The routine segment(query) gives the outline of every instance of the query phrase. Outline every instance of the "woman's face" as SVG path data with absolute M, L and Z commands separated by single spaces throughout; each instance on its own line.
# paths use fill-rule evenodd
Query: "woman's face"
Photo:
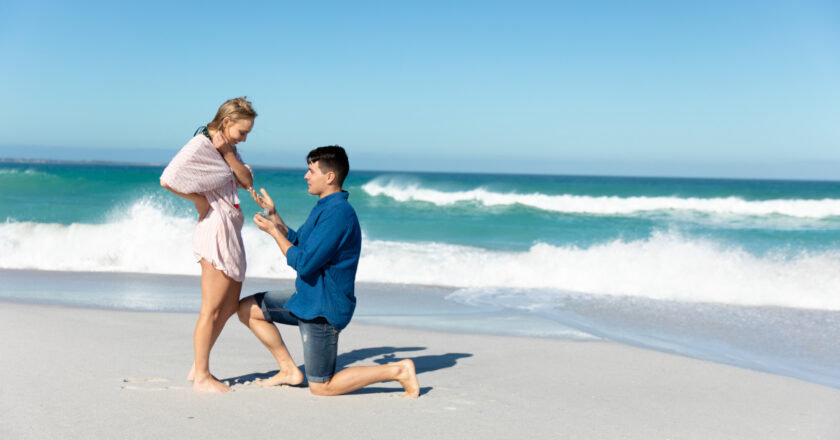
M 223 133 L 228 140 L 231 146 L 235 146 L 238 142 L 245 142 L 249 133 L 253 129 L 254 119 L 239 119 L 241 120 L 234 121 L 226 120 L 224 131 Z

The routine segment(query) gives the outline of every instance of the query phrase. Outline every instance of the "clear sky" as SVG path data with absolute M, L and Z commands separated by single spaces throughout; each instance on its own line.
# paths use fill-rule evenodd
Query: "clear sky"
M 259 113 L 254 130 L 240 150 L 252 164 L 300 167 L 307 151 L 316 146 L 338 143 L 348 149 L 353 167 L 363 169 L 752 177 L 840 179 L 840 1 L 753 1 L 433 2 L 142 2 L 0 1 L 0 157 L 166 162 L 200 125 L 209 121 L 223 100 L 246 94 Z

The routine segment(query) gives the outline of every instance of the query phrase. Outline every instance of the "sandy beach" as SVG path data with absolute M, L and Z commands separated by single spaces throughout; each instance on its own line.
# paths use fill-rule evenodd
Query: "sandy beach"
M 840 390 L 792 379 L 610 343 L 436 332 L 352 323 L 341 335 L 339 365 L 370 365 L 411 357 L 417 365 L 422 390 L 419 400 L 404 399 L 397 384 L 385 383 L 337 398 L 313 397 L 305 387 L 261 388 L 247 382 L 274 372 L 273 362 L 258 341 L 236 321 L 230 321 L 214 350 L 211 365 L 216 375 L 233 383 L 233 394 L 208 394 L 193 392 L 185 378 L 191 359 L 194 314 L 115 311 L 0 302 L 0 375 L 3 379 L 0 394 L 0 439 L 104 438 L 255 438 L 269 436 L 368 438 L 402 438 L 667 439 L 834 439 L 840 437 Z M 299 334 L 283 330 L 292 355 L 301 360 Z
M 0 2 L 1 94 L 0 123 L 0 440 L 108 439 L 429 440 L 840 440 L 840 0 L 745 2 L 616 2 L 166 2 Z M 273 320 L 296 323 L 323 318 L 333 327 L 304 326 L 309 366 L 305 365 L 299 327 L 278 326 L 293 359 L 314 380 L 295 386 L 261 387 L 261 379 L 299 382 L 271 329 L 258 322 L 260 308 Z M 234 316 L 220 324 L 245 299 L 251 325 L 281 362 Z M 335 354 L 338 370 L 363 365 L 328 384 Z M 233 392 L 198 392 L 187 378 L 192 366 L 199 388 Z M 399 380 L 357 389 L 384 376 Z

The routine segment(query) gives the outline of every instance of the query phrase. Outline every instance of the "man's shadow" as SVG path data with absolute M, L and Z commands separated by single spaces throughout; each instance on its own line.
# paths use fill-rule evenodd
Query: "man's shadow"
M 449 353 L 441 355 L 431 355 L 412 357 L 396 356 L 401 352 L 406 352 L 426 350 L 426 347 L 400 347 L 385 346 L 353 350 L 339 355 L 336 360 L 336 371 L 340 371 L 349 365 L 367 359 L 377 357 L 373 362 L 382 365 L 408 358 L 412 359 L 415 365 L 416 374 L 420 374 L 456 366 L 458 360 L 464 358 L 473 356 L 469 353 Z M 232 385 L 241 384 L 266 379 L 275 375 L 279 370 L 267 371 L 269 372 L 253 373 L 222 380 Z M 365 394 L 391 392 L 402 392 L 402 388 L 368 386 L 347 394 Z M 426 394 L 434 388 L 431 387 L 421 387 L 420 395 Z M 305 365 L 298 365 L 300 369 L 305 373 Z M 306 387 L 305 382 L 297 387 Z
M 417 374 L 425 373 L 442 369 L 454 367 L 459 359 L 469 357 L 473 354 L 465 353 L 448 353 L 441 355 L 431 355 L 411 357 L 415 364 L 415 369 Z M 385 353 L 381 358 L 373 360 L 373 362 L 383 365 L 405 359 L 404 357 L 396 357 L 396 353 Z
M 431 355 L 412 357 L 398 357 L 394 351 L 381 352 L 381 357 L 372 361 L 378 364 L 383 365 L 409 358 L 415 363 L 415 370 L 418 375 L 425 373 L 442 369 L 454 367 L 459 359 L 473 356 L 469 353 L 449 353 L 441 355 Z M 365 394 L 395 392 L 403 392 L 402 388 L 368 386 L 347 394 Z M 434 387 L 421 387 L 419 395 L 424 395 L 431 391 Z M 424 347 L 417 349 L 426 349 Z

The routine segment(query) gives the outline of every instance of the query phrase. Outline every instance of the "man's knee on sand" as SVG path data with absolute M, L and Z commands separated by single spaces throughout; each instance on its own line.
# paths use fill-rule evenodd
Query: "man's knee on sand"
M 309 382 L 308 384 L 311 394 L 319 396 L 333 396 L 337 394 L 329 387 L 329 382 L 321 382 L 323 383 L 315 382 Z

